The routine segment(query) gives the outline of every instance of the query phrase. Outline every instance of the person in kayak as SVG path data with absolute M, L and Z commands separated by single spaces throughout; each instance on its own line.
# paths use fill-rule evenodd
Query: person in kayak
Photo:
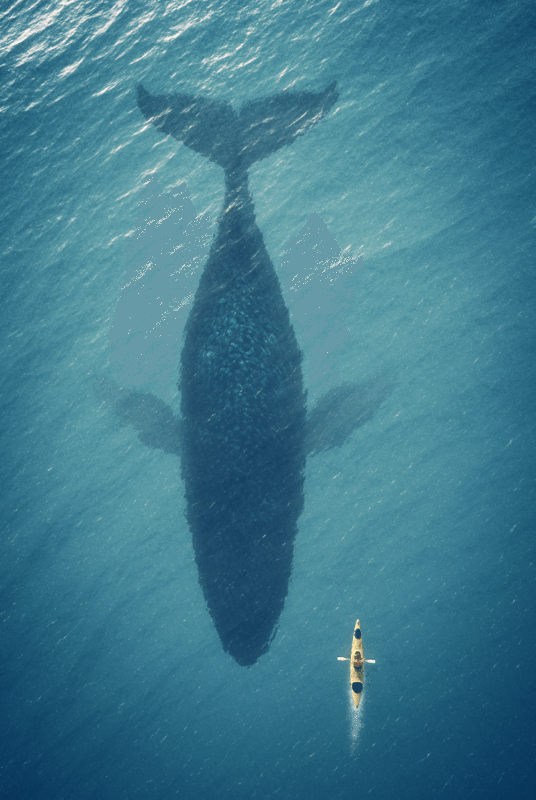
M 354 655 L 353 667 L 357 670 L 361 668 L 362 667 L 364 663 L 364 659 L 362 655 L 361 655 L 359 651 L 356 651 Z

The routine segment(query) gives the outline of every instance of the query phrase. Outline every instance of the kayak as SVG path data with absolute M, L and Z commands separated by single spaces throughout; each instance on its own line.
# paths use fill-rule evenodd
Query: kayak
M 359 705 L 363 688 L 364 676 L 364 663 L 356 670 L 354 664 L 356 653 L 360 659 L 364 659 L 362 637 L 359 619 L 356 622 L 353 636 L 350 663 L 350 681 L 354 705 L 357 709 Z

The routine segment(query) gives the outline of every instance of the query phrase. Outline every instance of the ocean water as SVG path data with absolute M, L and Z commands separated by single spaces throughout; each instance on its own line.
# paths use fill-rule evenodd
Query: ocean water
M 1 315 L 2 347 L 0 797 L 5 798 L 284 798 L 467 798 L 532 797 L 535 743 L 534 713 L 535 347 L 535 124 L 536 9 L 531 2 L 239 2 L 100 3 L 75 1 L 6 4 L 0 14 L 1 86 Z M 147 125 L 136 104 L 136 85 L 141 81 L 152 94 L 185 92 L 241 104 L 285 89 L 319 91 L 337 79 L 340 100 L 308 135 L 251 168 L 250 179 L 260 230 L 279 273 L 303 354 L 310 405 L 342 383 L 388 387 L 369 417 L 337 446 L 309 457 L 290 590 L 270 650 L 251 668 L 240 667 L 223 651 L 198 582 L 177 455 L 149 447 L 114 413 L 101 388 L 111 382 L 152 394 L 176 411 L 181 332 L 223 198 L 223 170 Z M 360 617 L 368 670 L 358 719 L 352 711 L 346 663 L 355 618 Z M 174 234 L 183 247 L 179 282 L 169 257 Z M 328 287 L 323 270 L 330 258 L 346 267 Z M 136 246 L 153 219 L 148 260 Z

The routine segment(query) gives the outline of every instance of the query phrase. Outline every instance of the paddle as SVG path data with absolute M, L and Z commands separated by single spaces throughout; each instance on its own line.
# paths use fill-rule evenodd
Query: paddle
M 337 657 L 337 660 L 342 661 L 346 661 L 351 660 L 350 658 L 342 657 Z M 364 662 L 367 663 L 375 664 L 376 662 L 375 660 L 367 659 L 365 659 Z

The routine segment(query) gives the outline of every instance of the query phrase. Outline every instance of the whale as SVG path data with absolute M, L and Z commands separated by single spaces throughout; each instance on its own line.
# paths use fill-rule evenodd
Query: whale
M 180 439 L 181 471 L 185 489 L 186 515 L 191 534 L 201 588 L 224 650 L 241 666 L 251 666 L 268 650 L 288 593 L 298 519 L 304 507 L 304 474 L 306 455 L 306 400 L 301 367 L 302 357 L 277 276 L 256 220 L 253 200 L 248 185 L 248 172 L 252 165 L 290 144 L 316 124 L 336 103 L 338 95 L 335 81 L 320 93 L 284 91 L 271 97 L 245 103 L 237 114 L 230 103 L 187 94 L 152 95 L 140 84 L 137 88 L 138 105 L 144 117 L 160 132 L 171 136 L 224 169 L 225 195 L 216 233 L 186 323 L 181 357 L 179 387 L 181 399 Z

